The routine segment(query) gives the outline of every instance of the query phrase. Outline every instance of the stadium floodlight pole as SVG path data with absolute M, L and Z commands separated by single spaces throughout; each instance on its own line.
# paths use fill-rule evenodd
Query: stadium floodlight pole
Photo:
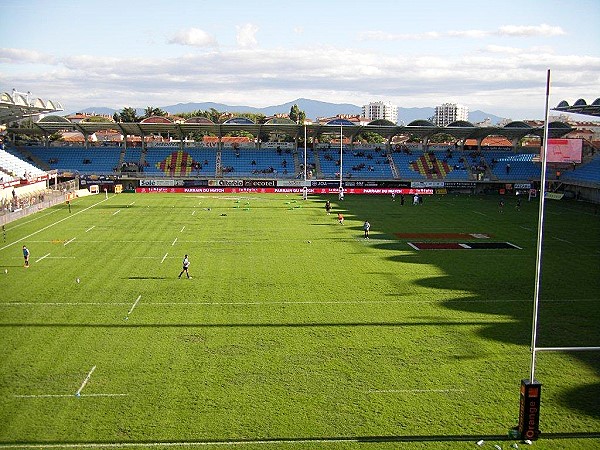
M 543 143 L 541 151 L 541 169 L 540 192 L 540 199 L 538 219 L 537 248 L 534 297 L 531 343 L 531 357 L 530 380 L 533 384 L 535 377 L 536 348 L 537 342 L 537 330 L 541 276 L 542 251 L 543 235 L 544 212 L 547 157 L 547 152 L 549 133 L 549 100 L 550 78 L 550 70 L 548 69 L 547 73 L 546 88 L 545 113 L 543 139 Z

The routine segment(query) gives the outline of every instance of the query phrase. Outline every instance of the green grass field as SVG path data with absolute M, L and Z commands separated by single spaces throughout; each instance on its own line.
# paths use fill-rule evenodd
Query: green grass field
M 224 447 L 272 449 L 470 449 L 483 437 L 485 449 L 497 444 L 506 449 L 516 441 L 503 440 L 518 419 L 520 379 L 529 378 L 531 328 L 535 273 L 538 202 L 524 202 L 519 212 L 508 197 L 503 213 L 498 212 L 498 197 L 428 196 L 422 206 L 403 205 L 387 196 L 347 196 L 342 205 L 332 196 L 333 211 L 345 213 L 345 225 L 324 211 L 325 197 L 267 196 L 123 194 L 109 197 L 91 196 L 74 201 L 71 214 L 63 205 L 6 225 L 6 237 L 0 246 L 0 448 L 203 448 Z M 600 346 L 600 219 L 593 206 L 574 202 L 546 201 L 538 347 Z M 541 436 L 531 449 L 596 449 L 600 447 L 600 360 L 599 352 L 539 352 L 535 377 L 542 383 Z M 407 242 L 510 242 L 521 249 L 415 250 Z M 487 233 L 492 238 L 405 238 L 396 233 Z M 190 279 L 177 279 L 186 252 L 190 258 Z M 25 243 L 31 251 L 31 268 L 24 269 L 21 248 Z M 370 240 L 363 239 L 362 224 L 367 218 L 372 225 Z

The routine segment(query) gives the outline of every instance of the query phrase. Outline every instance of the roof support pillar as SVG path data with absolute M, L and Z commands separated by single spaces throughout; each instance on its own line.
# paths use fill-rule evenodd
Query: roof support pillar
M 513 150 L 515 153 L 517 152 L 518 144 L 520 140 L 520 138 L 516 137 L 518 138 L 515 138 L 511 139 L 511 142 Z

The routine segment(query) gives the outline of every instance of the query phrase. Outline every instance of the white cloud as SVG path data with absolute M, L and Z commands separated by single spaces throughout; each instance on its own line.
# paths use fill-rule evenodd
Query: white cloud
M 600 57 L 572 54 L 556 54 L 534 48 L 525 49 L 497 46 L 485 47 L 481 50 L 460 55 L 440 54 L 411 55 L 402 53 L 391 55 L 382 52 L 323 46 L 293 49 L 293 59 L 289 48 L 264 49 L 256 48 L 229 49 L 162 57 L 129 58 L 76 55 L 58 61 L 48 70 L 31 71 L 31 64 L 23 64 L 18 73 L 11 67 L 0 74 L 2 84 L 26 90 L 35 89 L 37 95 L 59 101 L 69 110 L 91 106 L 109 106 L 119 109 L 125 106 L 144 107 L 148 105 L 164 106 L 181 102 L 212 101 L 238 105 L 264 106 L 282 103 L 301 97 L 340 103 L 366 104 L 374 98 L 390 99 L 400 106 L 432 106 L 450 97 L 474 109 L 489 102 L 489 113 L 503 114 L 507 111 L 541 110 L 543 105 L 534 104 L 538 98 L 542 102 L 547 67 L 553 69 L 553 77 L 562 96 L 570 99 L 570 90 L 585 98 L 600 90 Z M 29 52 L 13 49 L 11 59 L 20 55 L 22 60 L 48 59 L 48 55 L 36 54 L 24 57 Z M 533 115 L 512 113 L 513 118 L 526 118 Z M 0 50 L 0 59 L 8 54 Z
M 236 26 L 237 32 L 237 42 L 240 47 L 245 48 L 253 48 L 257 46 L 258 42 L 256 38 L 256 34 L 259 29 L 256 25 L 249 23 L 245 24 Z
M 520 54 L 524 50 L 521 48 L 504 46 L 496 45 L 488 45 L 483 48 L 483 52 L 487 53 L 498 54 L 509 54 L 513 55 L 516 54 Z
M 457 31 L 450 31 L 446 33 L 448 37 L 464 38 L 475 39 L 479 38 L 484 37 L 490 34 L 488 31 L 478 30 L 459 30 Z
M 530 26 L 525 26 L 509 25 L 500 27 L 498 30 L 499 35 L 515 37 L 542 36 L 546 37 L 566 35 L 566 32 L 559 26 L 553 26 L 545 24 Z
M 218 45 L 216 39 L 211 35 L 203 30 L 196 28 L 190 28 L 180 31 L 168 41 L 171 44 L 177 44 L 198 47 L 215 47 Z
M 55 60 L 54 56 L 27 49 L 5 48 L 0 48 L 0 62 L 13 64 L 26 63 L 34 63 L 53 64 Z
M 434 40 L 448 38 L 478 39 L 491 36 L 516 37 L 529 37 L 542 36 L 547 37 L 565 35 L 565 31 L 560 26 L 552 26 L 545 24 L 540 25 L 526 26 L 508 25 L 500 27 L 495 30 L 480 30 L 476 29 L 468 30 L 451 30 L 444 32 L 431 31 L 427 32 L 410 34 L 402 33 L 393 33 L 378 31 L 366 31 L 359 33 L 359 39 L 365 41 L 401 41 L 410 40 L 414 41 L 429 40 Z

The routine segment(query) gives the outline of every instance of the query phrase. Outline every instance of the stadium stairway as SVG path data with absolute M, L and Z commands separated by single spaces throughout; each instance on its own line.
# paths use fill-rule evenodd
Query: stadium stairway
M 323 177 L 323 175 L 321 167 L 320 158 L 318 150 L 318 147 L 313 150 L 315 169 L 315 174 L 317 178 L 319 178 Z

